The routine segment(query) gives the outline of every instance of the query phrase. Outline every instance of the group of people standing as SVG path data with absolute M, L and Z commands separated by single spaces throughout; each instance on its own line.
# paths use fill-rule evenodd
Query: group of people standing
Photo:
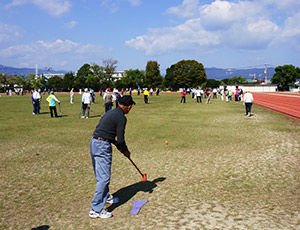
M 93 90 L 91 89 L 85 88 L 81 98 L 82 106 L 82 114 L 81 118 L 89 118 L 90 114 L 90 110 L 91 104 L 95 102 L 95 95 Z M 116 103 L 116 107 L 118 107 L 118 104 L 121 97 L 121 95 L 118 91 L 112 92 L 113 91 L 109 88 L 107 88 L 104 93 L 103 96 L 105 113 L 112 109 L 113 107 L 113 103 L 114 101 Z M 71 93 L 70 91 L 70 96 L 71 98 L 74 96 L 72 91 Z M 102 96 L 102 90 L 100 95 Z M 74 103 L 72 99 L 70 100 Z
M 206 104 L 210 104 L 211 94 L 207 89 L 204 90 L 199 87 L 198 87 L 194 89 L 189 90 L 191 89 L 184 90 L 186 89 L 181 90 L 181 99 L 180 103 L 186 103 L 186 95 L 192 93 L 192 99 L 195 99 L 195 102 L 198 103 L 202 103 L 202 97 L 203 97 L 208 100 L 206 100 Z
M 198 87 L 195 89 L 188 89 L 186 90 L 184 89 L 180 91 L 181 97 L 180 103 L 186 103 L 186 95 L 192 93 L 192 99 L 195 99 L 196 104 L 197 103 L 202 103 L 202 97 L 206 98 L 206 104 L 210 104 L 211 102 L 211 95 L 213 94 L 213 99 L 217 99 L 217 94 L 221 94 L 221 100 L 224 101 L 224 95 L 226 98 L 226 102 L 228 102 L 233 101 L 233 97 L 235 102 L 240 102 L 241 100 L 245 104 L 246 116 L 250 117 L 251 115 L 251 108 L 254 100 L 252 94 L 249 90 L 244 93 L 242 89 L 238 87 L 237 86 L 233 93 L 233 91 L 228 89 L 224 90 L 224 88 L 222 88 L 218 90 L 215 88 L 212 90 L 212 94 L 209 90 L 206 89 L 204 90 Z
M 245 115 L 249 117 L 251 116 L 251 110 L 253 102 L 254 101 L 253 94 L 248 90 L 244 93 L 242 88 L 239 88 L 237 85 L 235 89 L 235 90 L 228 89 L 224 90 L 224 88 L 220 89 L 221 99 L 223 102 L 224 100 L 224 95 L 225 95 L 227 103 L 233 101 L 233 97 L 236 103 L 243 101 L 243 103 L 245 106 L 246 113 Z
M 40 103 L 42 98 L 40 92 L 40 90 L 36 89 L 35 89 L 31 91 L 31 96 L 33 107 L 33 114 L 36 115 L 40 114 L 40 110 L 41 108 Z M 58 117 L 57 110 L 56 111 L 56 106 L 55 102 L 58 102 L 60 105 L 60 101 L 55 97 L 54 92 L 55 91 L 51 91 L 46 99 L 46 100 L 49 104 L 50 116 L 53 117 Z

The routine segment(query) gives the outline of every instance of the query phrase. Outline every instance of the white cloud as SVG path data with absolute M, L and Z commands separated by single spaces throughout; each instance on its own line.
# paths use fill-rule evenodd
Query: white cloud
M 276 24 L 271 21 L 265 19 L 255 18 L 250 18 L 244 23 L 237 23 L 233 24 L 231 28 L 225 31 L 222 31 L 223 36 L 222 37 L 222 44 L 227 47 L 240 49 L 243 50 L 255 50 L 264 49 L 268 47 L 272 42 L 275 37 L 279 36 L 280 32 L 280 28 Z
M 288 18 L 285 22 L 284 29 L 283 27 L 282 35 L 279 39 L 279 43 L 280 41 L 283 42 L 293 44 L 293 45 L 299 52 L 300 48 L 300 13 Z
M 190 18 L 196 15 L 199 4 L 199 0 L 184 0 L 182 4 L 178 6 L 172 7 L 171 6 L 168 10 L 167 8 L 166 14 L 169 14 L 177 16 L 181 18 Z
M 286 20 L 285 25 L 283 32 L 283 36 L 286 37 L 299 37 L 300 35 L 300 13 L 299 13 L 295 15 L 291 17 L 290 17 Z
M 71 65 L 74 60 L 84 62 L 88 60 L 94 61 L 99 59 L 109 53 L 109 50 L 104 48 L 100 45 L 88 44 L 83 44 L 69 40 L 62 40 L 58 39 L 54 41 L 47 41 L 41 40 L 27 44 L 11 46 L 4 49 L 0 50 L 0 62 L 3 60 L 18 60 L 19 63 L 27 63 L 26 66 L 33 66 L 37 63 L 42 66 L 46 66 L 50 65 L 54 67 L 63 67 L 62 64 L 67 65 Z
M 18 28 L 15 26 L 10 25 L 6 24 L 0 22 L 0 43 L 8 43 L 16 40 L 21 37 L 21 33 L 20 33 Z
M 69 0 L 46 0 L 48 1 L 42 0 L 13 0 L 12 2 L 6 5 L 6 9 L 7 8 L 15 7 L 27 4 L 33 4 L 48 12 L 50 15 L 55 16 L 60 16 L 65 13 L 69 11 L 71 7 L 71 4 Z
M 133 6 L 137 6 L 141 4 L 141 0 L 128 0 L 129 3 Z
M 148 55 L 159 55 L 176 51 L 184 50 L 204 51 L 209 52 L 214 48 L 223 47 L 230 49 L 249 50 L 247 51 L 259 50 L 263 50 L 268 48 L 277 42 L 284 42 L 289 45 L 287 40 L 282 39 L 282 33 L 285 38 L 289 37 L 293 37 L 295 42 L 300 43 L 299 35 L 300 33 L 300 13 L 289 18 L 283 27 L 277 23 L 276 18 L 279 7 L 287 8 L 287 4 L 283 3 L 278 3 L 274 0 L 235 1 L 217 0 L 211 3 L 200 6 L 199 0 L 183 0 L 181 5 L 169 8 L 166 13 L 181 17 L 193 17 L 184 23 L 173 27 L 152 29 L 145 34 L 124 42 L 127 46 L 146 53 Z M 295 0 L 286 0 L 290 3 L 295 3 L 296 9 L 300 4 Z M 196 8 L 197 14 L 194 13 Z M 284 17 L 283 13 L 280 17 Z
M 101 2 L 101 6 L 106 8 L 109 9 L 110 12 L 113 13 L 117 12 L 119 9 L 118 5 L 112 0 L 102 0 Z
M 204 30 L 201 25 L 199 19 L 192 19 L 187 21 L 183 24 L 173 28 L 153 29 L 148 31 L 146 35 L 136 37 L 136 38 L 126 41 L 125 44 L 130 47 L 143 51 L 148 55 L 161 54 L 172 51 L 177 50 L 191 50 L 200 49 L 204 47 L 214 46 L 219 44 L 219 37 L 211 33 Z
M 199 11 L 200 17 L 204 27 L 209 30 L 223 29 L 227 29 L 231 27 L 235 23 L 242 23 L 246 22 L 248 18 L 254 17 L 257 15 L 261 15 L 263 10 L 260 6 L 251 2 L 241 2 L 235 3 L 227 1 L 218 1 L 218 0 L 208 5 L 200 6 Z
M 71 21 L 65 24 L 67 28 L 71 29 L 77 26 L 78 24 L 78 22 L 76 21 Z

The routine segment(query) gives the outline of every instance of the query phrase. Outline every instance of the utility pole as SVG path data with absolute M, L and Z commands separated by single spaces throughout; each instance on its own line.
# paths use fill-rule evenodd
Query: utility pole
M 36 63 L 35 70 L 35 79 L 39 78 L 38 77 L 38 65 Z
M 267 64 L 265 64 L 264 75 L 265 73 L 265 84 L 267 84 Z

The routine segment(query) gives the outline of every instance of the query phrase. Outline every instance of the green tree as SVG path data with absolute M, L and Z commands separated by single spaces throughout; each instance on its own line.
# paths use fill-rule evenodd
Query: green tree
M 110 59 L 106 59 L 102 61 L 104 73 L 104 85 L 107 87 L 112 87 L 112 84 L 114 80 L 112 76 L 114 74 L 117 67 L 117 60 Z
M 133 70 L 131 69 L 129 70 L 125 70 L 125 76 L 120 80 L 121 82 L 122 88 L 130 88 L 134 89 L 138 87 L 138 86 L 142 87 L 144 86 L 145 76 L 145 72 L 141 70 L 137 69 Z
M 15 84 L 19 86 L 19 87 L 23 87 L 25 82 L 24 81 L 24 80 L 21 76 L 17 75 L 13 77 L 12 76 L 11 82 L 12 80 L 13 84 Z
M 76 89 L 81 89 L 87 87 L 86 84 L 86 80 L 88 76 L 93 74 L 93 72 L 91 70 L 91 66 L 88 64 L 84 64 L 77 72 L 75 79 L 74 85 Z
M 88 86 L 90 87 L 97 91 L 101 88 L 105 88 L 103 84 L 104 84 L 104 76 L 105 78 L 104 68 L 100 66 L 95 63 L 94 63 L 90 65 L 90 70 L 92 73 L 93 78 L 89 77 L 89 79 L 87 79 L 88 83 Z M 92 85 L 93 86 L 89 86 L 91 83 Z
M 166 71 L 166 75 L 164 79 L 164 85 L 165 87 L 175 91 L 179 89 L 179 87 L 175 82 L 174 77 L 174 73 L 175 65 L 171 65 Z
M 6 75 L 1 73 L 0 74 L 0 87 L 3 87 L 3 90 L 6 91 L 6 90 L 9 86 L 9 81 Z
M 174 78 L 175 84 L 176 84 L 180 87 L 184 88 L 195 87 L 199 86 L 206 81 L 207 78 L 205 70 L 203 64 L 196 62 L 198 61 L 192 60 L 182 60 L 175 64 L 173 75 L 174 73 Z
M 227 79 L 223 79 L 222 81 L 226 84 L 229 85 L 242 84 L 246 84 L 248 83 L 247 79 L 240 76 L 235 76 L 235 77 Z
M 204 84 L 206 85 L 203 85 L 203 88 L 211 88 L 211 89 L 215 88 L 219 88 L 220 84 L 221 86 L 221 81 L 213 79 L 207 79 L 207 80 Z
M 53 76 L 48 79 L 48 86 L 50 89 L 57 90 L 62 88 L 63 79 L 60 77 L 56 75 Z
M 45 85 L 43 84 L 45 81 L 43 77 L 37 78 L 36 79 L 35 74 L 31 73 L 30 74 L 26 74 L 28 75 L 21 77 L 25 79 L 26 79 L 24 84 L 24 88 L 29 90 L 30 89 L 37 88 L 35 89 L 40 89 L 44 87 Z
M 69 91 L 70 89 L 75 87 L 75 77 L 73 72 L 71 71 L 67 73 L 66 73 L 63 78 L 62 85 L 62 86 L 64 90 L 68 90 Z
M 296 68 L 292 65 L 285 65 L 283 66 L 279 66 L 275 68 L 275 73 L 272 78 L 271 81 L 272 84 L 277 84 L 281 86 L 287 86 L 295 83 L 296 79 L 300 78 L 300 68 L 296 67 Z
M 161 87 L 163 82 L 163 78 L 160 73 L 159 66 L 160 65 L 156 62 L 158 61 L 148 61 L 146 66 L 145 75 L 145 83 L 144 85 L 150 88 L 152 88 Z

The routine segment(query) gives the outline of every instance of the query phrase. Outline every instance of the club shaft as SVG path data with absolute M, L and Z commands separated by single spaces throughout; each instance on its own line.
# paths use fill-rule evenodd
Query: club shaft
M 141 175 L 142 176 L 143 176 L 142 172 L 141 172 L 134 162 L 133 162 L 131 158 L 128 158 L 138 171 Z

